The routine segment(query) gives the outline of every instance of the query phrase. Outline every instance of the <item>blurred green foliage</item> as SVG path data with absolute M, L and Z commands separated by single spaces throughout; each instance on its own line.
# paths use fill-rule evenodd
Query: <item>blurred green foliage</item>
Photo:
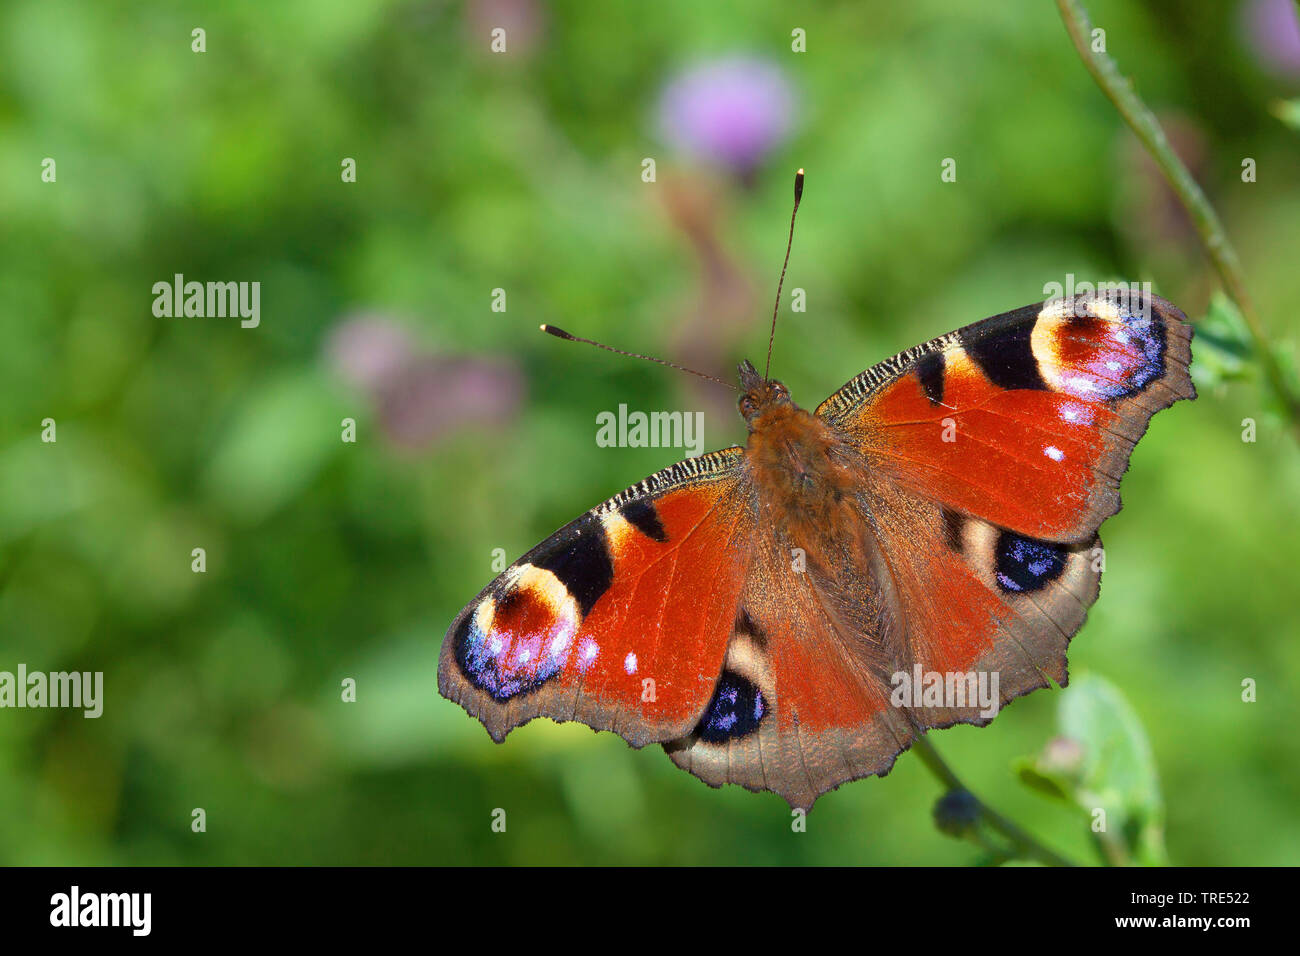
M 538 720 L 497 747 L 461 709 L 435 695 L 437 650 L 450 619 L 490 578 L 493 548 L 513 558 L 579 512 L 676 458 L 672 449 L 598 449 L 593 419 L 599 410 L 708 408 L 707 448 L 743 438 L 728 396 L 700 391 L 685 377 L 537 335 L 538 322 L 727 373 L 742 356 L 760 359 L 797 165 L 809 175 L 787 286 L 807 290 L 808 312 L 783 315 L 773 367 L 807 407 L 877 359 L 979 318 L 1042 298 L 1045 282 L 1145 279 L 1199 320 L 1216 287 L 1190 229 L 1072 52 L 1052 4 L 844 3 L 648 4 L 234 1 L 205 7 L 115 0 L 10 0 L 0 14 L 0 669 L 104 670 L 105 716 L 53 710 L 0 711 L 0 863 L 964 863 L 980 851 L 937 835 L 929 813 L 940 789 L 911 754 L 888 777 L 851 784 L 820 800 L 801 835 L 778 797 L 704 787 L 654 748 L 634 753 L 615 736 Z M 1252 384 L 1201 379 L 1201 399 L 1157 416 L 1124 481 L 1125 511 L 1104 526 L 1108 566 L 1101 597 L 1069 658 L 1120 687 L 1155 754 L 1169 860 L 1187 865 L 1300 861 L 1300 627 L 1296 615 L 1298 451 Z M 1261 311 L 1284 346 L 1296 332 L 1300 283 L 1300 175 L 1295 132 L 1270 111 L 1298 87 L 1261 67 L 1230 3 L 1100 0 L 1087 5 L 1120 65 L 1170 127 L 1235 240 Z M 430 355 L 513 359 L 528 396 L 507 423 L 444 432 L 415 450 L 384 439 L 382 407 L 340 377 L 327 355 L 330 331 L 357 309 L 394 317 Z M 735 52 L 764 57 L 785 71 L 798 102 L 794 130 L 743 183 L 666 148 L 655 124 L 659 90 L 686 63 Z M 1059 692 L 1020 700 L 987 729 L 955 728 L 933 738 L 969 787 L 1056 849 L 1081 860 L 1096 858 L 1078 810 L 1022 788 L 1012 763 L 1055 735 Z M 174 275 L 262 283 L 261 327 L 215 318 L 154 318 L 151 286 Z M 707 342 L 710 273 L 669 200 L 714 203 L 705 216 L 734 279 L 717 295 L 743 318 Z M 506 55 L 488 52 L 494 17 L 521 24 Z M 357 444 L 337 440 L 345 416 L 359 420 Z M 1242 157 L 1257 159 L 1258 182 L 1241 182 Z M 807 30 L 807 53 L 790 52 L 792 28 Z M 192 808 L 207 810 L 207 833 L 190 832 Z M 1242 679 L 1258 680 L 1258 703 L 1242 703 Z M 492 289 L 508 289 L 508 311 L 490 311 Z M 44 418 L 57 420 L 58 443 L 40 443 Z M 357 182 L 340 181 L 342 158 L 357 159 Z M 490 831 L 495 807 L 508 810 L 507 834 Z M 642 158 L 657 158 L 657 182 L 642 182 Z M 190 571 L 194 547 L 206 548 L 207 573 Z M 339 701 L 346 677 L 357 679 L 357 703 Z M 41 182 L 43 158 L 57 160 L 57 182 Z M 957 159 L 957 182 L 939 179 L 945 157 Z M 193 28 L 206 29 L 206 53 L 191 52 Z M 1244 418 L 1258 421 L 1257 442 L 1242 442 Z

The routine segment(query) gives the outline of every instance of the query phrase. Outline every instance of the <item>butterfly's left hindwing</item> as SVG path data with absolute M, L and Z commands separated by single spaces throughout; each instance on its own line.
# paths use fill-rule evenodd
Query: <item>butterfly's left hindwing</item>
M 513 728 L 539 715 L 617 732 L 634 746 L 676 738 L 693 730 L 713 693 L 733 629 L 754 520 L 740 472 L 741 449 L 733 448 L 678 463 L 619 494 L 558 531 L 500 575 L 456 617 L 444 640 L 439 666 L 439 691 L 480 719 L 498 742 Z

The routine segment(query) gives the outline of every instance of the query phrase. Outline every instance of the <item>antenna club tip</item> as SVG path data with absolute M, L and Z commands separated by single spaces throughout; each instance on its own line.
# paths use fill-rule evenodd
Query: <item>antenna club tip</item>
M 541 331 L 562 339 L 569 340 L 574 340 L 574 336 L 568 333 L 564 330 L 556 326 L 548 324 L 542 324 L 540 327 Z
M 804 184 L 804 169 L 800 168 L 796 174 L 794 190 L 796 203 L 801 200 Z

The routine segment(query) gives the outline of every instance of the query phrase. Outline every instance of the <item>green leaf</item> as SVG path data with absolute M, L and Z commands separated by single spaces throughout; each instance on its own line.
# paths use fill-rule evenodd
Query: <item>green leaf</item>
M 1300 98 L 1290 100 L 1275 100 L 1271 106 L 1272 112 L 1285 124 L 1293 129 L 1300 130 Z
M 1197 387 L 1210 388 L 1231 382 L 1258 381 L 1265 392 L 1266 410 L 1278 423 L 1290 420 L 1290 396 L 1300 395 L 1300 374 L 1297 370 L 1295 357 L 1289 342 L 1271 345 L 1270 351 L 1282 374 L 1281 388 L 1288 394 L 1283 395 L 1258 373 L 1257 352 L 1241 314 L 1236 305 L 1221 291 L 1215 293 L 1203 319 L 1196 324 L 1196 360 L 1190 369 Z
M 1022 757 L 1013 762 L 1013 769 L 1021 783 L 1027 787 L 1051 798 L 1073 804 L 1073 788 L 1069 783 L 1058 776 L 1045 771 L 1040 767 L 1038 758 Z
M 1253 360 L 1254 348 L 1243 319 L 1235 304 L 1221 292 L 1216 291 L 1204 317 L 1196 325 L 1196 360 L 1192 367 L 1197 386 L 1210 387 L 1223 383 L 1250 380 L 1256 377 Z
M 1097 810 L 1104 810 L 1104 830 L 1093 830 L 1104 853 L 1113 862 L 1135 862 L 1145 865 L 1163 865 L 1168 863 L 1163 841 L 1164 809 L 1151 748 L 1139 718 L 1116 687 L 1099 676 L 1087 674 L 1077 677 L 1061 698 L 1058 720 L 1062 736 L 1079 744 L 1081 750 L 1077 784 L 1073 800 L 1088 813 L 1090 825 L 1100 820 Z

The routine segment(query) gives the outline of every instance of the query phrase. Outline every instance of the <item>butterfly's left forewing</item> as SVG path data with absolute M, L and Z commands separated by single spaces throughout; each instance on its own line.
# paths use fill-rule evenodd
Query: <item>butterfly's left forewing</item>
M 714 691 L 733 630 L 755 522 L 738 447 L 683 461 L 638 483 L 561 529 L 506 570 L 457 616 L 444 639 L 439 666 L 439 691 L 480 719 L 498 742 L 516 726 L 538 716 L 577 721 L 618 733 L 635 747 L 680 737 L 695 728 Z

